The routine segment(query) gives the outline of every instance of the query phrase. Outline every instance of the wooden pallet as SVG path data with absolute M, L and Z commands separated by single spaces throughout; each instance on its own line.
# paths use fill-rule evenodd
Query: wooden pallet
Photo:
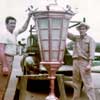
M 27 81 L 28 79 L 37 80 L 48 80 L 47 76 L 48 78 L 48 75 L 46 74 L 41 74 L 37 75 L 26 75 L 18 76 L 19 82 L 19 88 L 20 92 L 19 96 L 19 100 L 26 100 L 27 96 L 26 97 L 27 88 L 26 90 L 27 86 Z M 57 81 L 60 95 L 60 100 L 67 100 L 67 99 L 64 86 L 64 75 L 58 74 L 55 76 L 57 77 Z M 29 99 L 32 100 L 34 99 Z M 37 86 L 37 88 L 38 88 L 38 87 Z

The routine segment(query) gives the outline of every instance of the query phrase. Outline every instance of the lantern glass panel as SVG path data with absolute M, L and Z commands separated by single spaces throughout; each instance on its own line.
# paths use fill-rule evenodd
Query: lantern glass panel
M 63 23 L 62 34 L 62 39 L 65 39 L 67 36 L 67 31 L 69 23 L 67 22 L 70 22 L 66 19 L 63 19 Z
M 62 19 L 56 18 L 52 18 L 54 19 L 50 19 L 52 20 L 51 23 L 51 28 L 61 28 Z
M 69 20 L 65 19 L 63 19 L 63 26 L 64 28 L 68 28 L 69 22 Z
M 44 60 L 47 61 L 49 61 L 49 52 L 43 52 L 44 56 Z
M 51 60 L 54 61 L 58 61 L 58 52 L 52 51 L 51 55 L 49 56 L 51 56 Z
M 51 41 L 51 49 L 54 50 L 59 50 L 59 41 Z
M 43 50 L 49 50 L 48 43 L 48 41 L 40 41 L 42 42 Z
M 60 50 L 63 50 L 65 47 L 65 41 L 61 41 Z
M 40 33 L 42 41 L 44 39 L 48 39 L 48 30 L 41 30 Z
M 60 37 L 60 30 L 52 30 L 51 35 L 52 39 L 59 39 Z
M 48 19 L 40 19 L 38 20 L 39 24 L 39 28 L 41 29 L 45 29 L 44 28 L 48 29 Z
M 64 41 L 67 37 L 67 29 L 64 27 L 63 26 L 62 33 L 62 38 Z
M 60 51 L 59 54 L 59 61 L 63 61 L 63 59 L 64 53 L 63 55 L 64 51 Z

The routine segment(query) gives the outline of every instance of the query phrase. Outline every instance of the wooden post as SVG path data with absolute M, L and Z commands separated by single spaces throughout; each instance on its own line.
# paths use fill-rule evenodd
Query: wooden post
M 27 84 L 27 78 L 23 77 L 21 77 L 20 82 L 20 89 L 19 100 L 25 100 L 26 96 Z
M 60 96 L 60 100 L 67 100 L 66 93 L 65 93 L 64 80 L 64 76 L 60 74 L 58 75 L 57 73 L 57 81 L 59 88 Z

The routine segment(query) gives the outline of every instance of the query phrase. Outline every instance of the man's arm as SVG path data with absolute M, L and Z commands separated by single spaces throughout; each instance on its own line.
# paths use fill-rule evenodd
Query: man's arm
M 24 24 L 21 29 L 18 30 L 17 34 L 19 34 L 25 31 L 26 31 L 27 28 L 30 21 L 32 15 L 32 11 L 30 11 L 26 20 Z
M 5 44 L 1 43 L 0 44 L 0 60 L 3 67 L 8 67 L 7 60 L 5 54 Z
M 75 41 L 76 40 L 76 36 L 71 33 L 68 32 L 67 35 L 68 39 L 71 39 L 69 40 Z
M 92 64 L 95 54 L 96 43 L 95 42 L 93 39 L 90 39 L 89 52 L 89 63 L 87 67 L 86 68 L 87 73 L 89 71 L 90 71 Z
M 90 54 L 89 58 L 90 62 L 94 59 L 95 54 L 96 44 L 94 40 L 92 39 L 90 40 L 90 44 L 89 49 L 90 53 L 89 56 Z

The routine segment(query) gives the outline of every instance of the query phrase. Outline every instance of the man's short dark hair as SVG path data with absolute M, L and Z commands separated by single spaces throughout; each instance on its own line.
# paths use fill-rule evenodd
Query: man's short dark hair
M 8 16 L 7 18 L 6 16 L 5 23 L 8 24 L 9 20 L 15 20 L 15 21 L 17 20 L 13 17 L 11 16 Z

